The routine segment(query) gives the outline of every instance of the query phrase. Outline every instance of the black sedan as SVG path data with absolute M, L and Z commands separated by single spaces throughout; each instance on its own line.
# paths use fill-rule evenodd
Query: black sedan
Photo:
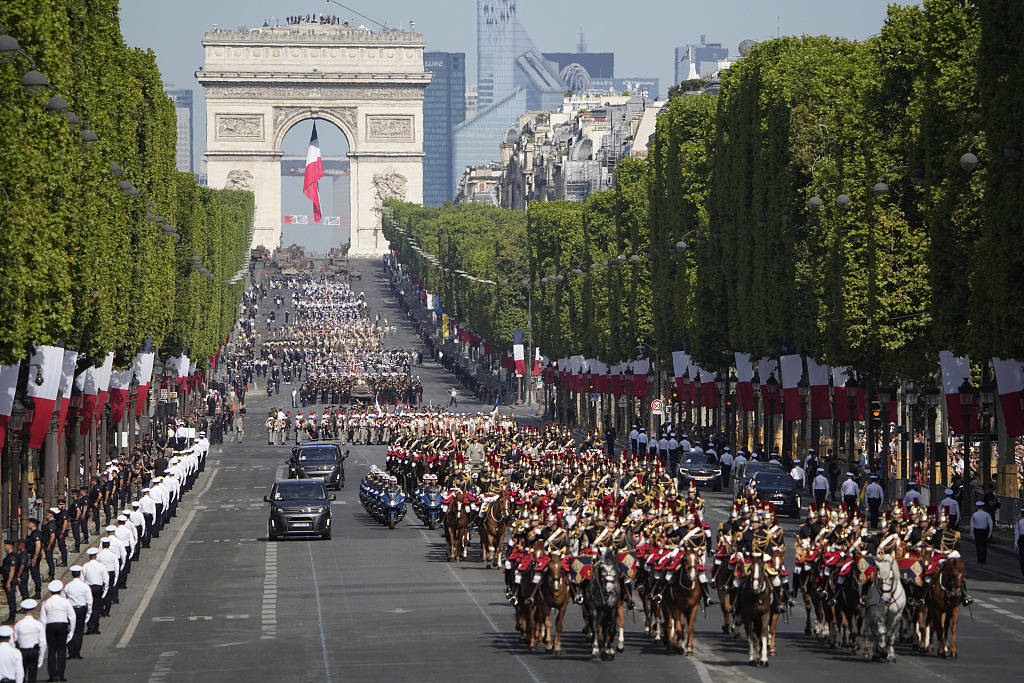
M 787 515 L 792 518 L 799 517 L 801 506 L 800 493 L 795 480 L 790 475 L 783 472 L 769 471 L 758 471 L 753 476 L 753 482 L 756 498 L 761 501 L 767 501 L 773 505 L 777 515 Z
M 720 491 L 722 486 L 719 462 L 715 456 L 700 452 L 691 452 L 683 455 L 677 466 L 676 472 L 681 484 L 685 486 L 686 480 L 691 480 L 699 485 L 710 486 L 714 492 Z
M 344 461 L 347 456 L 338 444 L 330 442 L 313 442 L 292 448 L 292 457 L 287 463 L 289 467 L 289 479 L 322 479 L 326 487 L 340 490 L 345 484 Z
M 290 536 L 319 537 L 328 541 L 332 537 L 331 516 L 331 502 L 337 498 L 334 494 L 327 494 L 323 481 L 316 479 L 284 480 L 275 483 L 269 495 L 264 496 L 264 501 L 270 504 L 268 524 L 268 536 L 271 541 Z

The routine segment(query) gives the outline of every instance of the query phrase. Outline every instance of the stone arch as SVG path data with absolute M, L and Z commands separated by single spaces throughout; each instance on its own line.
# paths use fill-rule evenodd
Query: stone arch
M 322 107 L 300 106 L 274 106 L 274 129 L 272 141 L 273 148 L 277 153 L 281 151 L 284 139 L 289 131 L 296 125 L 306 120 L 313 119 L 323 119 L 333 124 L 340 129 L 347 139 L 350 154 L 359 151 L 357 115 L 357 107 Z

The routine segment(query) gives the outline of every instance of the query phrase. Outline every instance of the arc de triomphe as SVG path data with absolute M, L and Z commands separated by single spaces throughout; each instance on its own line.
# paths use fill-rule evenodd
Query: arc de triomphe
M 350 167 L 351 255 L 379 255 L 388 248 L 381 232 L 380 202 L 393 197 L 413 202 L 422 202 L 423 93 L 432 75 L 424 71 L 422 34 L 392 30 L 378 32 L 345 26 L 303 23 L 233 31 L 215 30 L 204 34 L 205 66 L 195 76 L 205 90 L 207 113 L 207 172 L 210 187 L 251 189 L 255 195 L 256 210 L 253 246 L 278 247 L 281 239 L 281 145 L 288 130 L 300 121 L 317 118 L 336 124 L 348 138 Z

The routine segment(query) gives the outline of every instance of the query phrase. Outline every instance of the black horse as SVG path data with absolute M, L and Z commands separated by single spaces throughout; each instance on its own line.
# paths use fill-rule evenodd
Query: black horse
M 586 584 L 583 596 L 583 604 L 589 632 L 593 639 L 591 657 L 600 656 L 602 660 L 613 660 L 615 656 L 615 639 L 617 631 L 617 620 L 618 608 L 623 598 L 621 575 L 617 555 L 612 548 L 603 548 L 593 565 L 591 578 Z

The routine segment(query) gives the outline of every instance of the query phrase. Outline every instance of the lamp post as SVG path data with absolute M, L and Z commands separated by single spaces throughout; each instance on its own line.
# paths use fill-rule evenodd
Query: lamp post
M 983 375 L 979 390 L 979 411 L 981 415 L 982 444 L 979 456 L 979 465 L 982 469 L 983 477 L 983 485 L 986 489 L 992 484 L 991 461 L 991 426 L 990 421 L 994 414 L 996 388 L 991 378 L 986 364 L 983 370 Z
M 882 445 L 880 456 L 883 481 L 888 481 L 891 472 L 890 461 L 890 427 L 891 423 L 888 408 L 892 396 L 890 388 L 884 384 L 880 384 L 877 395 L 880 405 L 880 415 L 881 419 L 879 427 L 880 431 L 881 447 Z
M 807 403 L 809 395 L 809 381 L 805 373 L 798 382 L 798 389 L 800 397 L 801 410 L 800 417 L 800 429 L 799 438 L 797 444 L 797 458 L 801 460 L 801 456 L 806 452 L 806 440 L 808 431 L 807 426 L 808 420 Z M 787 453 L 784 459 L 789 460 L 791 454 Z
M 940 391 L 934 377 L 931 377 L 924 390 L 926 406 L 926 439 L 927 477 L 933 501 L 937 492 L 935 467 L 936 455 L 936 441 L 935 423 L 940 396 Z
M 738 383 L 738 379 L 735 373 L 731 371 L 725 381 L 725 405 L 727 430 L 726 434 L 727 444 L 731 449 L 735 450 L 735 435 L 736 431 L 734 403 L 735 399 L 735 394 L 734 389 Z
M 848 464 L 848 471 L 853 471 L 856 466 L 856 410 L 859 385 L 852 371 L 845 385 L 846 386 L 848 405 L 849 429 Z
M 970 469 L 970 426 L 971 408 L 975 403 L 974 388 L 971 383 L 969 377 L 966 377 L 959 388 L 959 398 L 962 415 L 962 432 L 964 471 L 969 473 Z M 944 463 L 943 470 L 943 484 L 948 484 L 946 468 Z
M 744 431 L 744 448 L 751 448 L 751 441 L 756 439 L 760 431 L 763 418 L 763 411 L 759 407 L 761 404 L 761 385 L 758 372 L 756 369 L 752 378 L 752 391 L 754 395 L 754 413 L 751 427 L 752 433 L 752 438 L 748 438 L 748 434 Z
M 907 383 L 904 389 L 904 397 L 907 408 L 908 418 L 907 423 L 908 437 L 904 438 L 904 442 L 901 454 L 901 467 L 902 477 L 909 480 L 912 474 L 912 454 L 908 458 L 908 451 L 911 449 L 909 444 L 914 443 L 914 433 L 916 422 L 919 394 L 916 386 L 912 381 Z
M 772 372 L 766 383 L 764 395 L 766 400 L 765 411 L 765 432 L 764 436 L 763 449 L 766 454 L 771 452 L 774 447 L 774 416 L 776 413 L 779 400 L 779 384 Z
M 726 379 L 724 374 L 720 371 L 717 371 L 715 377 L 714 382 L 716 390 L 720 403 L 720 408 L 724 411 L 725 406 L 724 406 L 726 394 Z M 719 411 L 717 408 L 714 412 L 716 417 L 715 422 L 716 426 L 720 424 L 726 428 L 722 431 L 728 430 L 728 417 L 726 416 L 723 420 L 724 424 L 720 423 L 717 419 Z

